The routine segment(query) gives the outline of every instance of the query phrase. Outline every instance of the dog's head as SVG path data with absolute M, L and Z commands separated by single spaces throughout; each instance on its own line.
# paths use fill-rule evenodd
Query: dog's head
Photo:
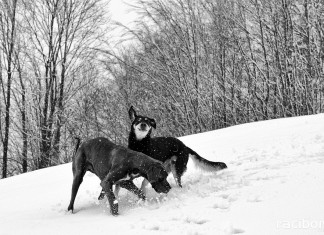
M 131 108 L 129 110 L 129 115 L 130 119 L 132 122 L 132 127 L 131 125 L 132 130 L 135 134 L 137 140 L 141 140 L 147 136 L 148 136 L 151 134 L 152 128 L 156 129 L 156 123 L 154 119 L 148 117 L 137 115 L 135 110 L 134 109 L 132 105 Z
M 158 163 L 151 165 L 147 173 L 147 179 L 150 183 L 155 191 L 158 193 L 168 193 L 171 188 L 171 187 L 167 180 L 168 173 L 167 173 L 162 164 Z

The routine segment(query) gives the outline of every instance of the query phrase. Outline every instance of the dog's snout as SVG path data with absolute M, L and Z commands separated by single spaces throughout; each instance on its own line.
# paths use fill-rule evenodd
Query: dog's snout
M 145 123 L 141 123 L 140 127 L 143 129 L 145 129 L 147 125 Z

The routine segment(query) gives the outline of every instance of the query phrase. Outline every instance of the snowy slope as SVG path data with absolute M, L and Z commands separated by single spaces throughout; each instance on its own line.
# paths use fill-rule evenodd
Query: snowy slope
M 72 180 L 71 163 L 0 180 L 0 234 L 141 234 L 308 234 L 324 234 L 324 114 L 318 115 L 283 119 L 247 124 L 181 138 L 185 143 L 207 159 L 226 162 L 230 168 L 218 173 L 207 173 L 197 170 L 189 161 L 188 170 L 183 177 L 183 188 L 176 188 L 173 178 L 169 177 L 169 181 L 173 187 L 167 196 L 157 194 L 150 188 L 147 203 L 138 203 L 137 197 L 121 189 L 119 201 L 120 216 L 114 217 L 110 215 L 106 200 L 100 203 L 96 200 L 100 192 L 99 179 L 94 175 L 88 172 L 81 186 L 75 202 L 75 214 L 71 214 L 66 211 L 69 202 Z

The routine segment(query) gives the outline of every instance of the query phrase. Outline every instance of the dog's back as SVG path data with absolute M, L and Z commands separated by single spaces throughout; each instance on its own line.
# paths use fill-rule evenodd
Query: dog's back
M 118 153 L 118 155 L 126 155 L 126 149 L 118 146 L 113 143 L 106 138 L 100 137 L 92 139 L 87 141 L 83 142 L 77 150 L 75 156 L 79 156 L 73 161 L 73 165 L 78 165 L 94 173 L 102 180 L 110 169 L 112 165 L 114 160 L 119 158 L 111 158 Z M 96 166 L 92 165 L 96 163 Z
M 175 138 L 171 137 L 158 137 L 152 138 L 149 136 L 142 140 L 136 140 L 134 135 L 134 137 L 129 137 L 129 142 L 128 147 L 133 150 L 136 151 L 141 152 L 147 155 L 152 157 L 157 160 L 164 162 L 171 157 L 177 154 L 185 149 L 185 145 L 179 140 Z

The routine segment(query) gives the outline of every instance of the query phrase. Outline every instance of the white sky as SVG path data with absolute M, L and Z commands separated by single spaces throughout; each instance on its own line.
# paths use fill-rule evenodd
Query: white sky
M 113 21 L 116 21 L 128 26 L 129 25 L 136 19 L 136 13 L 133 12 L 135 11 L 132 11 L 130 6 L 127 4 L 133 4 L 137 1 L 135 0 L 110 0 L 109 6 L 111 15 Z
M 112 22 L 117 22 L 122 24 L 130 28 L 134 27 L 134 21 L 136 20 L 137 16 L 136 12 L 128 5 L 135 4 L 137 0 L 110 0 L 110 2 L 108 6 L 111 17 Z M 124 36 L 125 36 L 122 28 L 118 27 L 113 30 L 112 34 L 113 40 L 112 38 L 113 46 L 115 48 L 117 43 L 118 45 Z M 121 45 L 125 45 L 125 44 L 124 40 Z

